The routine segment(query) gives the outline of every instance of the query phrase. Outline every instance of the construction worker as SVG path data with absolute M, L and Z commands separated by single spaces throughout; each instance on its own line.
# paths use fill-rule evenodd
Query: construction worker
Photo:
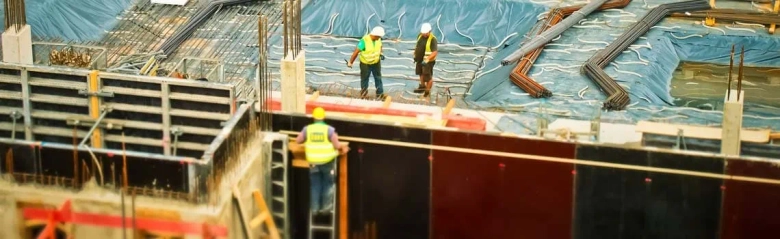
M 438 51 L 437 50 L 437 39 L 431 32 L 433 27 L 428 23 L 424 23 L 421 27 L 420 33 L 418 36 L 414 54 L 414 61 L 416 65 L 415 73 L 420 76 L 420 84 L 414 92 L 417 93 L 424 93 L 423 97 L 429 97 L 433 82 L 432 78 L 433 72 L 433 68 Z
M 376 93 L 377 98 L 381 99 L 385 98 L 382 81 L 381 72 L 381 61 L 385 58 L 382 54 L 382 43 L 381 39 L 384 35 L 384 29 L 379 26 L 373 28 L 369 34 L 362 37 L 347 64 L 348 67 L 351 68 L 356 58 L 360 55 L 360 64 L 361 90 L 360 94 L 362 99 L 368 99 L 367 90 L 369 82 L 369 75 L 373 74 L 374 79 L 375 81 Z
M 340 146 L 335 129 L 324 122 L 325 112 L 323 108 L 318 107 L 313 110 L 312 116 L 315 122 L 303 128 L 298 136 L 296 142 L 305 146 L 306 161 L 310 164 L 310 185 L 311 183 L 310 209 L 313 214 L 322 214 L 327 213 L 333 210 L 334 176 L 335 178 L 334 165 L 334 160 L 339 154 L 338 150 Z

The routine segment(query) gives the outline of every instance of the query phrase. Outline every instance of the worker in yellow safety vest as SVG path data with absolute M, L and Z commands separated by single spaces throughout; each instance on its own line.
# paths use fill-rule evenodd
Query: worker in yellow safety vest
M 433 68 L 438 53 L 437 48 L 437 39 L 431 32 L 433 27 L 428 23 L 424 23 L 421 27 L 420 33 L 418 36 L 414 54 L 414 61 L 416 65 L 415 73 L 420 76 L 420 86 L 413 92 L 418 93 L 422 93 L 425 98 L 429 97 L 433 82 L 432 78 L 433 72 Z
M 324 214 L 333 211 L 333 205 L 334 181 L 335 176 L 334 167 L 334 159 L 338 156 L 340 144 L 335 129 L 324 122 L 325 112 L 323 108 L 318 107 L 313 110 L 312 116 L 315 122 L 303 128 L 298 136 L 296 142 L 305 146 L 306 161 L 310 164 L 310 182 L 311 188 L 310 205 L 310 209 L 313 214 Z
M 369 34 L 362 37 L 347 64 L 350 69 L 359 54 L 360 60 L 360 84 L 361 90 L 360 94 L 362 99 L 368 99 L 367 90 L 369 82 L 369 76 L 373 74 L 376 90 L 376 97 L 383 100 L 385 97 L 383 90 L 381 71 L 381 61 L 384 60 L 384 55 L 382 55 L 382 43 L 381 39 L 385 33 L 383 28 L 379 26 L 373 28 Z

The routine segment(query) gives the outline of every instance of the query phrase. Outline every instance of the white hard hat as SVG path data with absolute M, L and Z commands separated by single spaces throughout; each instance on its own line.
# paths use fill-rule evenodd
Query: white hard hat
M 384 29 L 380 26 L 376 26 L 378 27 L 374 27 L 371 32 L 370 35 L 381 37 L 383 37 L 385 33 Z
M 432 28 L 431 24 L 427 23 L 423 23 L 425 24 L 422 24 L 421 28 L 420 33 L 429 33 L 432 29 Z

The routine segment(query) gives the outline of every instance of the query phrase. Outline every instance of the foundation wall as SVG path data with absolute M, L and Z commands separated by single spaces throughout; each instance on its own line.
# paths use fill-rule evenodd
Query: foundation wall
M 375 222 L 377 238 L 680 238 L 772 238 L 780 208 L 773 207 L 780 198 L 780 185 L 727 180 L 694 176 L 511 158 L 446 151 L 363 143 L 351 140 L 349 158 L 349 235 L 363 231 L 367 226 Z M 468 131 L 440 131 L 345 121 L 337 118 L 330 118 L 325 121 L 335 127 L 340 136 L 353 137 L 504 152 L 691 171 L 716 174 L 732 174 L 766 178 L 778 178 L 777 166 L 769 161 L 752 158 L 733 158 L 701 153 L 682 153 L 665 150 L 621 148 L 590 144 L 582 144 L 525 138 L 513 138 Z M 308 206 L 308 183 L 291 185 L 296 207 L 304 209 L 292 212 L 294 230 L 306 230 L 305 210 Z M 274 130 L 298 131 L 312 120 L 302 115 L 274 114 Z M 306 180 L 305 169 L 295 173 L 299 181 Z

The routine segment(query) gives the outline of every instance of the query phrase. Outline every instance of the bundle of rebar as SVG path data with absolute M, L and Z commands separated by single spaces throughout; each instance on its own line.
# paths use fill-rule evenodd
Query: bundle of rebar
M 543 86 L 539 84 L 534 80 L 527 76 L 528 71 L 531 69 L 535 61 L 539 56 L 544 48 L 543 46 L 525 55 L 518 63 L 518 64 L 510 74 L 509 77 L 514 84 L 526 92 L 532 97 L 537 98 L 544 98 L 552 96 L 552 92 L 547 89 Z M 548 29 L 559 22 L 563 19 L 560 9 L 555 9 L 551 10 L 545 19 L 538 21 L 534 31 L 537 35 L 541 34 Z
M 285 59 L 290 54 L 292 54 L 292 58 L 296 58 L 301 48 L 301 20 L 300 16 L 301 10 L 301 0 L 284 0 L 282 8 L 283 22 L 284 27 L 283 34 L 283 52 Z
M 250 2 L 256 0 L 219 0 L 210 2 L 206 7 L 199 9 L 189 21 L 170 37 L 166 39 L 159 49 L 165 56 L 169 56 L 185 41 L 191 36 L 196 29 L 200 26 L 221 7 Z
M 604 49 L 599 51 L 593 56 L 581 67 L 581 71 L 596 83 L 608 97 L 604 104 L 604 108 L 608 110 L 622 110 L 631 102 L 627 92 L 608 75 L 604 72 L 603 68 L 620 55 L 627 48 L 640 37 L 650 30 L 650 28 L 659 22 L 665 17 L 672 12 L 684 12 L 711 9 L 708 1 L 698 0 L 689 1 L 665 4 L 660 5 L 650 11 L 641 19 L 614 41 Z
M 701 18 L 710 17 L 721 20 L 725 20 L 745 22 L 761 24 L 767 24 L 780 23 L 780 14 L 776 13 L 765 13 L 748 10 L 730 9 L 712 9 L 712 10 L 683 13 L 674 13 L 670 15 L 673 17 L 682 17 Z
M 508 65 L 517 61 L 530 52 L 544 45 L 554 38 L 559 35 L 582 19 L 583 19 L 589 14 L 594 11 L 608 1 L 606 0 L 594 0 L 572 14 L 572 16 L 566 18 L 543 33 L 525 43 L 522 47 L 502 60 L 502 65 Z
M 27 24 L 26 19 L 26 15 L 25 4 L 24 0 L 4 0 L 5 19 L 5 31 L 13 27 L 17 32 L 24 26 Z
M 544 44 L 538 48 L 527 54 L 523 58 L 519 60 L 518 64 L 510 74 L 510 79 L 513 83 L 526 92 L 532 97 L 537 98 L 544 98 L 552 96 L 552 92 L 536 82 L 527 75 L 536 60 L 544 49 Z M 538 21 L 533 31 L 536 35 L 540 35 L 544 32 L 560 22 L 564 18 L 577 11 L 586 5 L 583 4 L 560 8 L 552 8 L 544 20 Z M 598 10 L 617 8 L 623 8 L 629 4 L 631 0 L 612 0 L 598 7 Z
M 258 21 L 258 46 L 259 50 L 258 61 L 258 70 L 256 87 L 256 91 L 259 107 L 259 118 L 260 130 L 265 131 L 271 131 L 272 119 L 271 105 L 269 101 L 272 91 L 272 81 L 268 63 L 268 45 L 269 37 L 268 39 L 269 26 L 268 19 L 265 15 L 260 15 Z

